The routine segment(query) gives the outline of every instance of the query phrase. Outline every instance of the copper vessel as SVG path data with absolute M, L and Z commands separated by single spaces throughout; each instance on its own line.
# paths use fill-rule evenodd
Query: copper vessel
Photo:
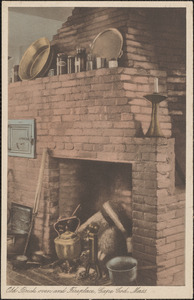
M 72 260 L 78 258 L 81 252 L 81 241 L 79 235 L 76 233 L 78 229 L 80 224 L 80 219 L 75 216 L 71 215 L 73 216 L 66 218 L 59 218 L 57 222 L 54 224 L 54 228 L 58 235 L 58 237 L 54 239 L 56 253 L 59 259 L 63 259 Z M 80 205 L 79 204 L 73 214 L 76 212 Z
M 51 48 L 49 40 L 44 37 L 37 40 L 29 46 L 27 50 L 25 52 L 20 62 L 19 67 L 19 77 L 23 80 L 29 80 L 34 79 L 34 78 L 43 76 L 47 73 L 50 68 L 54 54 L 52 49 Z
M 59 259 L 63 259 L 72 260 L 78 258 L 81 252 L 81 243 L 80 238 L 77 234 L 70 231 L 66 231 L 66 232 L 57 237 L 54 241 L 55 243 L 55 248 L 57 255 Z
M 106 58 L 106 60 L 117 59 L 121 57 L 123 53 L 122 49 L 123 43 L 123 38 L 120 32 L 120 31 L 115 28 L 108 28 L 99 33 L 95 38 L 92 43 L 90 47 L 91 47 L 91 52 L 93 56 Z

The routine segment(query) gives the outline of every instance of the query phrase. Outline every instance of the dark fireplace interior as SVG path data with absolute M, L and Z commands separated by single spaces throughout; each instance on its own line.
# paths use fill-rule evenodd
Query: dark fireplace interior
M 59 205 L 59 213 L 60 217 L 65 216 L 71 216 L 77 205 L 80 205 L 79 216 L 82 224 L 84 222 L 95 213 L 100 210 L 104 202 L 109 201 L 119 203 L 119 206 L 125 210 L 127 216 L 130 218 L 131 214 L 131 196 L 132 180 L 131 176 L 132 168 L 131 164 L 125 163 L 120 163 L 95 161 L 65 159 L 60 161 L 59 166 L 60 172 Z

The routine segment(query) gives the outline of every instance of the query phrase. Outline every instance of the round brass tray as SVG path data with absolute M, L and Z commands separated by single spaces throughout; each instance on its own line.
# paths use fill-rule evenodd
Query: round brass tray
M 44 75 L 48 70 L 51 64 L 53 56 L 53 52 L 50 46 L 50 42 L 47 38 L 43 37 L 33 42 L 25 52 L 20 62 L 19 67 L 19 77 L 23 80 L 30 80 L 35 78 L 38 77 L 44 76 Z
M 91 45 L 91 50 L 93 55 L 97 57 L 97 56 L 100 57 L 105 58 L 108 60 L 120 58 L 122 54 L 123 38 L 120 32 L 115 28 L 108 28 L 97 35 L 93 41 Z

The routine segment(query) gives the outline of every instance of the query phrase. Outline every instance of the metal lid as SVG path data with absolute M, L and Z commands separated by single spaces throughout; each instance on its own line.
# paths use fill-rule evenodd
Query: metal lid
M 75 233 L 68 231 L 67 231 L 61 235 L 60 238 L 67 240 L 76 238 L 77 237 Z
M 87 60 L 90 61 L 93 59 L 92 54 L 90 52 L 87 56 Z
M 115 28 L 108 28 L 97 35 L 91 45 L 91 50 L 93 55 L 100 57 L 106 58 L 107 60 L 120 58 L 122 54 L 123 38 L 120 32 Z
M 76 50 L 78 54 L 85 53 L 86 49 L 82 47 L 77 47 Z
M 66 58 L 68 56 L 64 53 L 57 53 L 57 57 L 59 58 L 63 57 L 61 58 Z

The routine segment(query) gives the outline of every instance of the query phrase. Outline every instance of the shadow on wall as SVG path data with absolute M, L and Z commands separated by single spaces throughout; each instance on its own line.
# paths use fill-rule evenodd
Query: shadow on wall
M 155 50 L 158 63 L 160 70 L 165 70 L 167 73 L 167 94 L 168 98 L 167 100 L 169 113 L 171 118 L 172 130 L 172 135 L 175 139 L 176 175 L 176 185 L 185 185 L 186 159 L 186 8 L 179 8 L 167 9 L 167 8 L 155 10 L 149 9 L 149 13 L 153 24 L 152 29 L 155 42 Z
M 136 135 L 134 136 L 139 137 L 144 137 L 145 136 L 143 131 L 142 126 L 140 121 L 134 120 L 135 129 L 136 131 Z

